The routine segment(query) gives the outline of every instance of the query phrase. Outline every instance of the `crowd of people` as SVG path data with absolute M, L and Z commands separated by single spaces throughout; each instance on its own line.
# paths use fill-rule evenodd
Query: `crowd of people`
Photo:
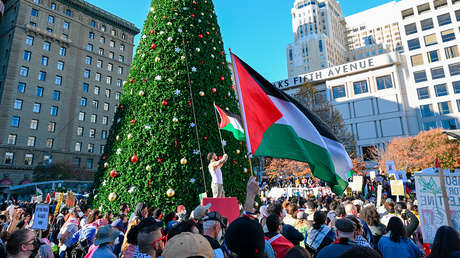
M 139 202 L 134 208 L 125 203 L 121 205 L 118 214 L 91 209 L 83 200 L 74 207 L 61 206 L 56 216 L 50 209 L 48 229 L 43 231 L 32 230 L 34 204 L 24 203 L 6 203 L 0 207 L 0 257 L 36 257 L 47 258 L 52 257 L 139 258 L 162 257 L 166 258 L 187 257 L 223 257 L 227 258 L 262 257 L 277 258 L 310 257 L 327 258 L 342 257 L 346 258 L 375 257 L 418 257 L 441 258 L 460 257 L 460 235 L 452 227 L 440 226 L 432 244 L 424 243 L 421 232 L 421 225 L 417 209 L 417 202 L 409 199 L 397 202 L 391 198 L 387 198 L 381 207 L 376 207 L 375 203 L 361 196 L 347 197 L 334 195 L 264 199 L 258 204 L 255 200 L 259 195 L 260 187 L 252 176 L 247 185 L 246 199 L 242 207 L 240 217 L 230 222 L 209 205 L 200 205 L 195 208 L 178 205 L 174 211 L 164 211 Z M 194 208 L 189 214 L 186 208 Z

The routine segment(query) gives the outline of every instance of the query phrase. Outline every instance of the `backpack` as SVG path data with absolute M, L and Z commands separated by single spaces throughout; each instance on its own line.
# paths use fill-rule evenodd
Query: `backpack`
M 278 258 L 284 258 L 289 249 L 290 249 L 295 246 L 288 240 L 283 236 L 281 234 L 277 234 L 277 235 L 271 238 L 265 237 L 265 238 L 272 247 L 275 252 L 275 257 Z

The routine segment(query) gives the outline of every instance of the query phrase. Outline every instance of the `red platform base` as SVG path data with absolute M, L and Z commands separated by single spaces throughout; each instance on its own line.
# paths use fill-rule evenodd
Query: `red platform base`
M 211 206 L 210 211 L 215 211 L 219 213 L 221 215 L 227 218 L 229 224 L 240 216 L 240 213 L 239 206 L 237 198 L 233 197 L 228 197 L 224 198 L 203 198 L 202 202 L 204 206 L 205 205 L 211 202 Z

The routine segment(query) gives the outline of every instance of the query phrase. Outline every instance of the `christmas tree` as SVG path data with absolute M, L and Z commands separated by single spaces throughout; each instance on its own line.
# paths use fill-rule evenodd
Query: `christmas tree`
M 232 84 L 231 75 L 225 56 L 220 30 L 211 0 L 154 0 L 151 5 L 128 77 L 123 84 L 123 91 L 106 146 L 105 152 L 100 161 L 98 171 L 95 178 L 94 207 L 117 212 L 120 204 L 127 203 L 132 206 L 141 201 L 153 206 L 173 211 L 177 205 L 184 204 L 190 210 L 199 203 L 199 194 L 206 191 L 211 196 L 211 180 L 208 170 L 207 152 L 214 152 L 222 156 L 223 146 L 230 159 L 222 168 L 226 196 L 234 196 L 243 201 L 248 174 L 248 161 L 245 155 L 244 144 L 234 139 L 231 133 L 223 131 L 220 139 L 213 103 L 234 113 L 238 113 L 238 105 Z

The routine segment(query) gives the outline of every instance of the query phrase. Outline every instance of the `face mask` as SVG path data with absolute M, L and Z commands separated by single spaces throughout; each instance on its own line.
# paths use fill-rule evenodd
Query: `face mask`
M 79 213 L 78 211 L 78 215 L 80 218 L 84 216 L 84 213 L 80 211 Z
M 287 215 L 287 214 L 286 210 L 283 210 L 283 216 L 286 217 Z
M 32 251 L 31 255 L 28 257 L 35 258 L 38 253 L 41 244 L 39 239 L 37 238 L 36 237 L 33 244 L 34 248 Z

